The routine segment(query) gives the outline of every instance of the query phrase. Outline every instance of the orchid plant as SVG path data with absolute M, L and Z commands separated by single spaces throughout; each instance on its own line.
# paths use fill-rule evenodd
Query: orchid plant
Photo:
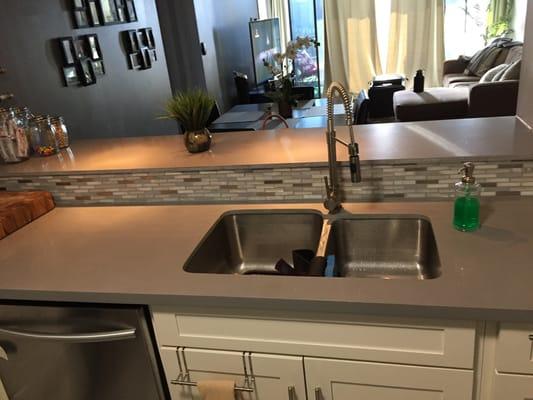
M 279 102 L 286 102 L 290 104 L 294 104 L 296 99 L 292 94 L 293 84 L 293 80 L 295 73 L 294 63 L 299 51 L 306 49 L 312 46 L 318 46 L 317 41 L 309 36 L 299 37 L 295 40 L 288 42 L 284 53 L 278 53 L 274 54 L 271 60 L 263 60 L 264 65 L 272 75 L 274 79 L 273 84 L 273 90 L 266 95 L 274 101 Z

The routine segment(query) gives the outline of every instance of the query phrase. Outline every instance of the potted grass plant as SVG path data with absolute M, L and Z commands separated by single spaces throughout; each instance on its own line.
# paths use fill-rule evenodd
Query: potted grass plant
M 211 145 L 212 139 L 211 134 L 207 128 L 210 116 L 214 106 L 215 100 L 203 90 L 198 89 L 178 93 L 168 100 L 166 107 L 166 112 L 163 118 L 174 119 L 179 123 L 184 134 L 184 142 L 187 149 L 190 153 L 197 153 L 209 150 Z

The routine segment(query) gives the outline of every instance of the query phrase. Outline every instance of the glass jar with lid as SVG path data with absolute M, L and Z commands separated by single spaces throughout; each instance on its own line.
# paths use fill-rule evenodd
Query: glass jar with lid
M 49 116 L 40 116 L 32 120 L 32 147 L 36 155 L 44 157 L 53 155 L 58 152 L 58 147 L 55 129 Z M 36 128 L 33 124 L 37 124 Z
M 63 117 L 58 116 L 51 119 L 53 125 L 55 129 L 56 137 L 59 149 L 63 149 L 69 147 L 69 140 L 68 131 L 65 123 Z
M 2 113 L 0 120 L 0 155 L 5 162 L 12 163 L 23 161 L 29 158 L 29 152 L 30 148 L 23 121 L 17 115 L 14 109 L 10 109 L 7 113 Z
M 32 152 L 36 152 L 35 151 L 36 146 L 40 143 L 40 129 L 39 120 L 35 117 L 31 117 L 28 121 L 28 133 Z
M 30 126 L 30 121 L 33 117 L 33 115 L 28 107 L 25 107 L 21 109 L 18 109 L 17 114 L 17 116 L 20 120 L 28 141 L 30 150 L 32 150 L 31 139 L 30 129 L 29 124 Z

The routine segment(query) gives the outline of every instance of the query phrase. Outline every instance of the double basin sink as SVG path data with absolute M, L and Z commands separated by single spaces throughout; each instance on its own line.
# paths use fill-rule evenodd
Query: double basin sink
M 281 259 L 291 261 L 295 249 L 318 250 L 321 242 L 333 265 L 333 276 L 351 278 L 414 279 L 422 280 L 437 278 L 440 274 L 440 262 L 435 238 L 430 221 L 426 217 L 403 215 L 360 215 L 342 214 L 329 217 L 312 210 L 269 210 L 265 211 L 234 211 L 223 214 L 202 240 L 184 266 L 185 271 L 195 273 L 230 274 L 280 274 L 275 266 Z

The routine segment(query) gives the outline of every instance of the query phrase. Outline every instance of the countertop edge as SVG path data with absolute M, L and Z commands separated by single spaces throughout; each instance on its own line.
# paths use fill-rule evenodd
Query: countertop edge
M 424 305 L 377 303 L 366 303 L 299 299 L 254 298 L 210 296 L 203 295 L 143 294 L 80 292 L 62 292 L 14 290 L 0 290 L 0 298 L 8 302 L 84 303 L 88 304 L 123 305 L 138 305 L 152 307 L 176 308 L 176 310 L 189 307 L 222 310 L 243 309 L 243 302 L 247 303 L 245 308 L 251 312 L 268 311 L 272 312 L 281 311 L 294 311 L 369 316 L 367 315 L 412 318 L 440 318 L 454 320 L 476 320 L 530 322 L 533 317 L 533 310 L 507 309 L 495 309 L 464 307 L 446 307 L 431 305 Z
M 172 167 L 174 166 L 152 168 L 124 169 L 90 170 L 52 171 L 15 172 L 2 173 L 0 170 L 0 178 L 4 178 L 32 176 L 63 176 L 96 175 L 119 175 L 134 174 L 157 173 L 174 173 L 203 171 L 236 170 L 292 169 L 305 168 L 323 168 L 329 166 L 325 160 L 318 162 L 250 164 L 238 164 L 218 166 L 184 167 Z M 455 164 L 466 161 L 479 162 L 491 162 L 495 161 L 516 162 L 526 162 L 533 161 L 533 154 L 525 156 L 508 155 L 498 156 L 461 156 L 438 158 L 427 158 L 391 159 L 361 160 L 361 166 L 381 166 L 388 165 L 397 166 L 420 165 L 433 165 L 442 163 Z M 340 160 L 339 163 L 342 166 L 349 166 L 348 161 Z

